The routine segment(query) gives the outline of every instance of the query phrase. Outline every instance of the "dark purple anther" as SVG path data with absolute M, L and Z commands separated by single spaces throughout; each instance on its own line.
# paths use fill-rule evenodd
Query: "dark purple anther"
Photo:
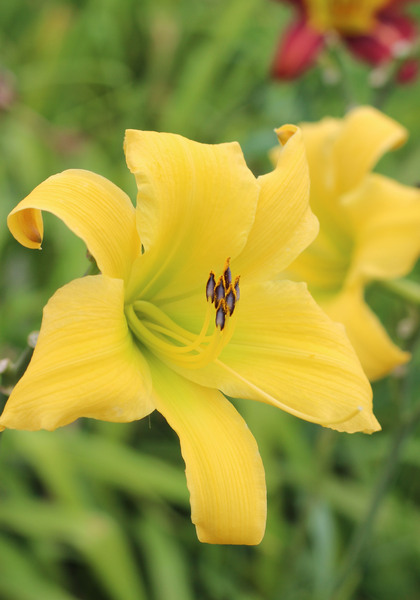
M 210 274 L 209 278 L 206 285 L 206 295 L 207 301 L 209 300 L 214 301 L 215 287 L 215 276 L 213 271 L 211 271 Z
M 236 296 L 236 302 L 239 301 L 240 297 L 239 281 L 240 277 L 241 276 L 237 276 L 235 279 L 234 287 Z
M 225 290 L 223 281 L 222 277 L 220 277 L 214 291 L 214 297 L 215 305 L 218 306 L 220 301 L 225 297 Z
M 226 306 L 224 300 L 220 301 L 219 305 L 216 311 L 216 317 L 215 322 L 217 327 L 221 330 L 224 328 L 226 319 Z
M 225 286 L 226 289 L 228 289 L 232 281 L 231 271 L 229 266 L 227 263 L 227 267 L 226 267 L 224 272 L 223 275 Z
M 230 316 L 231 314 L 232 316 L 235 307 L 235 303 L 236 301 L 234 292 L 232 287 L 231 285 L 226 295 L 225 301 Z

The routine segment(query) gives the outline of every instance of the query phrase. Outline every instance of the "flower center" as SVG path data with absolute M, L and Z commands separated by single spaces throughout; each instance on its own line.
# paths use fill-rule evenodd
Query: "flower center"
M 206 293 L 207 301 L 214 303 L 216 311 L 216 318 L 215 322 L 217 327 L 222 331 L 225 326 L 227 318 L 231 316 L 240 297 L 239 282 L 240 276 L 236 277 L 232 284 L 232 277 L 230 267 L 230 257 L 226 261 L 223 273 L 219 278 L 216 285 L 215 275 L 213 271 L 210 272 L 206 287 Z
M 358 34 L 369 31 L 373 28 L 375 20 L 375 14 L 387 3 L 386 0 L 305 0 L 306 5 L 311 23 L 319 31 L 324 32 L 333 29 L 346 34 Z
M 133 334 L 141 344 L 145 345 L 155 354 L 164 361 L 180 367 L 192 369 L 199 369 L 216 359 L 233 335 L 235 317 L 232 316 L 240 296 L 239 285 L 239 275 L 232 283 L 232 277 L 230 269 L 230 259 L 227 258 L 223 272 L 216 282 L 215 274 L 211 270 L 206 286 L 207 309 L 201 329 L 198 335 L 182 327 L 176 323 L 163 311 L 153 303 L 142 300 L 138 300 L 127 306 L 125 310 L 128 324 Z M 213 309 L 216 316 L 212 324 Z

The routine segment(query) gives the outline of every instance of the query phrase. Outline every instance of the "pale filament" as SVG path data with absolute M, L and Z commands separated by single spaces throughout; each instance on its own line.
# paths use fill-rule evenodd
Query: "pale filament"
M 222 331 L 215 326 L 212 333 L 208 334 L 213 308 L 210 302 L 207 303 L 207 309 L 202 327 L 199 334 L 194 334 L 178 325 L 163 312 L 154 305 L 144 301 L 138 301 L 126 307 L 126 315 L 131 330 L 137 338 L 154 352 L 178 366 L 194 369 L 201 368 L 218 357 L 223 348 L 230 340 L 234 329 L 231 317 L 227 321 L 226 326 Z
M 233 334 L 236 319 L 233 315 L 236 303 L 239 299 L 239 276 L 233 283 L 228 258 L 225 263 L 223 274 L 218 280 L 217 284 L 212 270 L 206 285 L 207 309 L 200 332 L 195 334 L 185 329 L 176 323 L 164 312 L 155 305 L 149 302 L 141 300 L 136 301 L 125 308 L 126 317 L 130 328 L 135 337 L 157 355 L 175 365 L 192 369 L 202 368 L 218 358 L 222 350 L 230 340 Z M 210 326 L 211 318 L 216 309 L 215 325 Z

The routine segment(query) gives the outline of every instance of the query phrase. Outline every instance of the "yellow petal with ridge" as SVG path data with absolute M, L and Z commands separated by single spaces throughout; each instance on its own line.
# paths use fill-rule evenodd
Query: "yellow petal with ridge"
M 326 191 L 332 189 L 334 179 L 331 156 L 332 152 L 332 144 L 339 133 L 341 129 L 342 120 L 326 117 L 317 122 L 306 122 L 301 124 L 302 133 L 309 167 L 311 191 L 311 206 L 317 215 L 319 210 L 323 208 L 323 202 L 328 201 L 329 210 L 332 201 L 331 197 L 325 198 Z
M 80 417 L 87 417 L 116 422 L 127 422 L 144 417 L 155 408 L 151 400 L 151 381 L 149 368 L 143 356 L 133 342 L 124 317 L 124 296 L 123 281 L 102 276 L 94 276 L 76 280 L 59 289 L 46 305 L 38 341 L 31 361 L 25 373 L 15 387 L 0 418 L 0 429 L 7 428 L 32 430 L 43 429 L 51 430 L 72 422 Z
M 352 432 L 359 431 L 370 433 L 381 428 L 372 412 L 372 391 L 358 359 L 345 333 L 343 326 L 330 320 L 312 298 L 305 285 L 286 281 L 241 287 L 241 298 L 235 310 L 236 324 L 232 338 L 214 362 L 199 370 L 177 369 L 184 376 L 202 385 L 219 389 L 228 396 L 258 400 L 278 407 L 300 418 L 342 431 Z M 174 320 L 184 326 L 188 323 L 198 330 L 201 317 L 193 301 L 189 313 L 178 303 L 168 304 L 166 310 Z
M 43 236 L 42 210 L 48 211 L 58 217 L 77 235 L 83 239 L 102 273 L 111 277 L 127 279 L 133 262 L 140 249 L 140 245 L 135 223 L 135 210 L 128 196 L 119 188 L 103 177 L 89 171 L 73 169 L 52 176 L 39 185 L 10 212 L 8 219 L 8 226 L 15 238 L 23 245 L 29 248 L 40 248 Z
M 340 133 L 342 121 L 327 117 L 315 123 L 301 123 L 301 130 L 309 169 L 310 183 L 310 207 L 319 220 L 321 228 L 331 230 L 334 236 L 339 237 L 346 231 L 346 224 L 343 219 L 341 209 L 338 205 L 334 187 L 335 177 L 334 178 L 332 155 L 333 142 Z M 275 147 L 270 154 L 272 161 L 276 161 L 280 155 L 280 151 Z
M 261 187 L 254 224 L 250 232 L 247 243 L 243 251 L 233 262 L 236 273 L 241 274 L 241 282 L 253 282 L 265 280 L 279 274 L 311 243 L 318 233 L 318 223 L 309 206 L 309 177 L 304 145 L 300 129 L 292 125 L 286 125 L 276 130 L 280 142 L 284 144 L 277 156 L 277 164 L 274 170 L 258 179 Z
M 256 442 L 245 422 L 231 403 L 219 391 L 199 386 L 179 376 L 152 357 L 150 361 L 153 380 L 153 399 L 156 406 L 180 438 L 182 455 L 186 465 L 186 474 L 192 512 L 192 520 L 196 527 L 199 540 L 210 544 L 258 544 L 264 535 L 266 519 L 266 491 L 264 471 Z
M 346 328 L 346 332 L 360 360 L 366 374 L 371 381 L 384 377 L 396 367 L 407 362 L 410 358 L 410 354 L 401 350 L 392 341 L 380 321 L 364 301 L 362 287 L 357 285 L 343 289 L 341 293 L 322 305 L 331 318 L 342 322 Z
M 324 229 L 321 230 L 315 241 L 293 262 L 283 275 L 285 279 L 289 279 L 300 282 L 304 281 L 315 298 L 321 295 L 333 293 L 340 290 L 346 277 L 351 260 L 352 246 L 349 247 L 347 252 L 336 246 L 326 234 Z
M 353 225 L 355 244 L 352 259 L 352 265 L 347 279 L 349 283 L 354 279 L 390 279 L 404 276 L 412 269 L 420 254 L 420 189 L 403 185 L 382 175 L 372 174 L 365 179 L 362 185 L 342 199 L 344 212 Z
M 337 194 L 343 194 L 357 187 L 385 153 L 404 144 L 407 138 L 407 132 L 405 128 L 389 117 L 372 107 L 366 106 L 361 106 L 350 111 L 343 120 L 340 133 L 333 142 L 332 153 L 333 168 L 335 176 L 335 190 Z
M 134 298 L 140 290 L 143 296 L 163 298 L 185 294 L 193 290 L 203 289 L 210 270 L 221 271 L 227 257 L 236 257 L 245 245 L 254 220 L 260 185 L 246 165 L 241 149 L 237 143 L 215 145 L 201 144 L 174 134 L 127 130 L 125 142 L 125 152 L 129 169 L 135 175 L 138 187 L 137 223 L 145 253 L 138 259 L 128 291 L 128 298 Z

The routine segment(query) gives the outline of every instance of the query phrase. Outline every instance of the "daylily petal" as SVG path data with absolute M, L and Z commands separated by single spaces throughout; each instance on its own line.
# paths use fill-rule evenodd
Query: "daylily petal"
M 335 175 L 336 193 L 341 194 L 349 191 L 359 185 L 367 174 L 371 170 L 382 155 L 388 151 L 399 147 L 406 141 L 407 135 L 405 128 L 398 123 L 372 107 L 364 106 L 350 111 L 342 122 L 342 127 L 340 133 L 336 138 L 333 144 L 333 167 Z
M 200 384 L 218 388 L 228 396 L 252 399 L 271 404 L 304 419 L 342 431 L 363 431 L 369 433 L 380 428 L 372 412 L 371 390 L 357 357 L 340 324 L 332 322 L 314 301 L 308 292 L 305 285 L 286 281 L 241 287 L 241 298 L 236 309 L 236 325 L 232 339 L 215 362 L 200 370 L 178 369 L 184 376 Z M 167 311 L 174 320 L 185 324 L 185 304 L 174 303 L 167 306 Z M 198 328 L 200 319 L 197 303 L 190 302 L 187 320 Z
M 129 297 L 140 289 L 144 295 L 163 297 L 184 294 L 197 289 L 206 281 L 210 269 L 220 272 L 227 257 L 236 257 L 244 246 L 253 223 L 260 186 L 246 164 L 239 145 L 235 143 L 212 145 L 201 144 L 173 134 L 127 130 L 125 148 L 128 167 L 135 174 L 138 187 L 137 223 L 145 254 L 139 258 L 128 293 Z
M 420 65 L 418 59 L 414 58 L 410 58 L 403 62 L 398 69 L 396 76 L 396 82 L 403 84 L 408 84 L 412 82 L 417 79 L 418 74 Z
M 344 40 L 349 49 L 355 57 L 374 66 L 378 66 L 391 60 L 392 56 L 391 47 L 386 45 L 379 39 L 378 39 L 372 35 L 355 35 L 345 37 Z
M 324 43 L 324 39 L 323 34 L 311 27 L 307 21 L 303 19 L 290 26 L 281 40 L 277 48 L 271 70 L 273 78 L 291 80 L 298 77 L 313 65 Z
M 326 117 L 318 122 L 306 122 L 301 124 L 306 153 L 310 172 L 311 196 L 314 195 L 321 198 L 325 195 L 325 191 L 332 188 L 333 184 L 332 157 L 331 145 L 335 138 L 340 134 L 342 120 Z M 311 198 L 311 205 L 314 210 L 315 208 Z
M 299 282 L 304 281 L 308 286 L 310 291 L 316 299 L 320 295 L 334 293 L 341 289 L 343 282 L 346 278 L 351 259 L 352 245 L 349 246 L 348 251 L 342 250 L 331 238 L 329 234 L 330 230 L 322 229 L 314 242 L 301 254 L 297 258 L 284 273 L 284 278 Z M 337 233 L 337 228 L 332 231 Z M 346 240 L 343 235 L 343 242 Z
M 196 526 L 198 538 L 203 542 L 217 544 L 258 544 L 264 535 L 266 516 L 266 493 L 264 471 L 256 442 L 245 422 L 230 402 L 218 390 L 201 387 L 182 378 L 151 357 L 150 361 L 153 380 L 153 398 L 156 406 L 180 438 L 182 454 L 186 464 L 187 483 L 189 488 L 193 522 Z
M 384 43 L 388 43 L 393 49 L 395 56 L 398 56 L 398 43 L 404 41 L 409 42 L 414 41 L 418 33 L 418 28 L 415 20 L 407 16 L 398 13 L 396 9 L 387 11 L 382 11 L 378 18 L 379 23 L 383 26 L 380 31 L 383 35 L 381 39 Z
M 321 304 L 331 318 L 341 321 L 345 326 L 347 334 L 362 364 L 364 370 L 369 379 L 373 381 L 385 376 L 396 366 L 406 363 L 410 358 L 410 354 L 402 351 L 392 342 L 379 320 L 366 304 L 363 297 L 363 290 L 359 285 L 345 289 L 329 302 Z
M 84 240 L 90 252 L 95 259 L 101 272 L 107 276 L 127 279 L 132 262 L 139 252 L 140 244 L 135 225 L 135 210 L 128 196 L 119 188 L 103 177 L 89 171 L 75 169 L 66 171 L 50 177 L 38 186 L 23 200 L 15 208 L 8 216 L 8 226 L 15 238 L 23 245 L 29 248 L 40 248 L 43 236 L 42 209 L 50 212 L 62 220 L 73 232 Z
M 31 430 L 42 429 L 52 430 L 69 423 L 80 417 L 87 417 L 116 422 L 126 422 L 142 418 L 153 410 L 154 406 L 150 398 L 151 384 L 150 372 L 147 363 L 133 342 L 124 317 L 124 296 L 123 281 L 102 276 L 94 276 L 76 280 L 59 289 L 46 305 L 38 341 L 29 367 L 12 392 L 0 420 L 0 428 L 14 428 Z
M 356 190 L 342 199 L 345 212 L 353 224 L 355 235 L 355 245 L 353 253 L 352 267 L 348 276 L 349 284 L 354 278 L 361 277 L 367 279 L 390 279 L 400 277 L 406 274 L 412 269 L 420 254 L 420 189 L 403 185 L 382 175 L 372 174 L 366 178 L 363 184 Z
M 321 230 L 339 246 L 343 245 L 343 240 L 348 237 L 348 225 L 343 217 L 341 209 L 337 202 L 337 196 L 335 188 L 334 157 L 333 152 L 335 140 L 340 136 L 343 121 L 327 117 L 316 123 L 305 123 L 301 125 L 309 168 L 311 192 L 310 197 L 310 205 L 315 214 L 320 219 Z
M 283 144 L 276 167 L 272 172 L 259 178 L 261 189 L 254 225 L 249 235 L 247 243 L 244 249 L 234 262 L 235 272 L 241 274 L 242 281 L 257 281 L 270 278 L 284 270 L 315 238 L 319 230 L 318 222 L 309 207 L 309 176 L 301 130 L 294 125 L 286 125 L 277 130 L 279 141 Z
M 395 57 L 401 56 L 401 53 L 407 53 L 411 43 L 415 38 L 417 33 L 417 29 L 413 20 L 405 16 L 393 11 L 383 11 L 378 16 L 376 24 L 369 33 L 369 35 L 349 36 L 345 38 L 346 43 L 355 55 L 369 63 L 375 66 L 389 61 Z

